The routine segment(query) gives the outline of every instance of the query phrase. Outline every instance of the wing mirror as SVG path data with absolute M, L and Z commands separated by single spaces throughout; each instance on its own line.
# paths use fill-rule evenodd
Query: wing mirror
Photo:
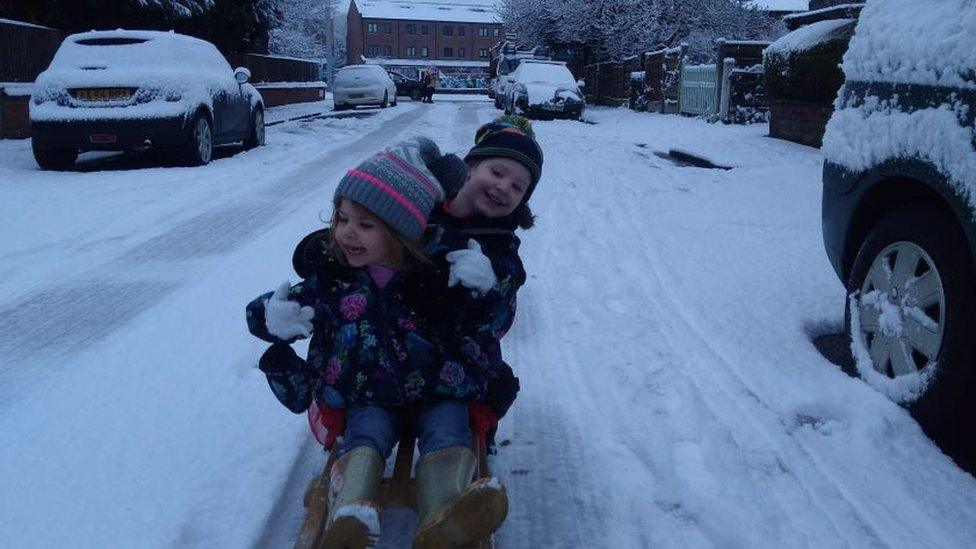
M 585 80 L 583 79 L 579 79 L 576 83 L 579 88 L 584 88 L 585 84 Z
M 250 80 L 251 76 L 251 72 L 247 68 L 243 67 L 238 67 L 234 72 L 234 77 L 236 81 L 240 84 L 246 83 Z

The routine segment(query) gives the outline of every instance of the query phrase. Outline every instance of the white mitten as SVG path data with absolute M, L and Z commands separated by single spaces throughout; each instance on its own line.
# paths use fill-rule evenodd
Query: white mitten
M 291 287 L 290 282 L 286 281 L 279 287 L 267 301 L 265 307 L 265 323 L 269 333 L 283 340 L 288 340 L 300 336 L 309 337 L 312 329 L 311 321 L 314 316 L 314 308 L 307 306 L 301 307 L 299 303 L 287 299 Z
M 445 257 L 447 261 L 451 263 L 448 286 L 452 287 L 460 283 L 465 287 L 486 293 L 497 284 L 497 278 L 493 270 L 490 260 L 482 253 L 480 244 L 473 239 L 469 239 L 468 248 L 447 253 Z

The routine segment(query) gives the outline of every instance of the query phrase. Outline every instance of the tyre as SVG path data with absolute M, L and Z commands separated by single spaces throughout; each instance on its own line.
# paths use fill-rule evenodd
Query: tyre
M 396 107 L 398 103 L 398 98 L 395 94 L 391 105 L 392 107 Z
M 345 110 L 349 107 L 348 106 L 343 104 L 334 104 L 334 106 L 333 110 L 336 111 L 341 111 Z
M 78 155 L 78 149 L 46 149 L 38 145 L 36 142 L 32 141 L 32 148 L 35 161 L 42 170 L 68 170 L 73 168 Z
M 248 133 L 243 142 L 244 149 L 251 149 L 265 145 L 265 129 L 263 109 L 259 107 L 252 113 L 251 122 Z
M 381 108 L 387 108 L 389 104 L 388 93 L 389 92 L 385 92 L 384 95 L 383 99 L 379 106 Z
M 187 163 L 192 166 L 199 166 L 208 164 L 212 160 L 213 144 L 213 139 L 211 125 L 208 117 L 202 113 L 198 113 L 192 123 L 190 136 L 184 151 L 184 157 Z
M 496 94 L 494 101 L 495 108 L 499 109 L 504 110 L 504 105 L 503 107 L 502 99 Z
M 422 95 L 421 91 L 418 89 L 415 89 L 411 90 L 410 95 L 411 100 L 415 101 L 419 101 L 421 99 Z
M 976 340 L 971 333 L 976 321 L 976 274 L 965 238 L 945 213 L 931 206 L 911 206 L 891 212 L 877 223 L 862 244 L 855 258 L 847 286 L 848 296 L 845 318 L 855 356 L 858 375 L 874 387 L 909 409 L 923 428 L 941 430 L 953 423 L 957 416 L 965 412 L 964 403 L 972 392 L 976 358 Z
M 506 97 L 503 110 L 505 115 L 509 115 L 513 114 L 512 101 L 510 101 Z

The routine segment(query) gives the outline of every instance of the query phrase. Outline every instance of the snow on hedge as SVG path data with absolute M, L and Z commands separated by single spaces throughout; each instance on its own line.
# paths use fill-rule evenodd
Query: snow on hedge
M 846 38 L 849 34 L 849 27 L 854 23 L 854 19 L 836 19 L 815 22 L 787 34 L 775 41 L 764 50 L 764 55 L 776 54 L 787 57 L 797 52 L 807 51 L 817 46 L 836 40 Z
M 239 93 L 239 87 L 225 58 L 210 42 L 170 32 L 117 30 L 113 31 L 96 31 L 72 35 L 65 39 L 48 68 L 36 78 L 30 117 L 35 120 L 54 120 L 88 118 L 110 119 L 117 118 L 154 118 L 178 116 L 199 105 L 212 106 L 212 96 L 222 92 L 229 94 Z M 79 88 L 137 88 L 132 101 L 83 106 L 90 108 L 72 108 L 68 90 Z
M 976 4 L 972 0 L 871 0 L 864 8 L 843 62 L 843 68 L 847 81 L 867 81 L 946 86 L 972 89 L 976 87 L 972 73 L 976 65 Z M 970 107 L 954 94 L 941 105 L 908 112 L 893 98 L 866 97 L 863 102 L 847 103 L 842 89 L 835 104 L 835 112 L 827 126 L 822 149 L 825 159 L 854 171 L 863 171 L 888 159 L 917 157 L 928 161 L 949 178 L 963 196 L 967 196 L 976 210 L 976 153 L 973 146 L 973 131 L 959 123 Z

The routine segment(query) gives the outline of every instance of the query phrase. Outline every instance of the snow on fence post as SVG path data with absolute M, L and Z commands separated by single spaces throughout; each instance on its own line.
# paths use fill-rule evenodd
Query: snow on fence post
M 735 60 L 731 58 L 726 58 L 722 60 L 722 67 L 720 76 L 718 82 L 719 91 L 718 108 L 718 120 L 723 121 L 727 121 L 729 116 L 729 109 L 731 86 L 731 76 L 735 66 Z

